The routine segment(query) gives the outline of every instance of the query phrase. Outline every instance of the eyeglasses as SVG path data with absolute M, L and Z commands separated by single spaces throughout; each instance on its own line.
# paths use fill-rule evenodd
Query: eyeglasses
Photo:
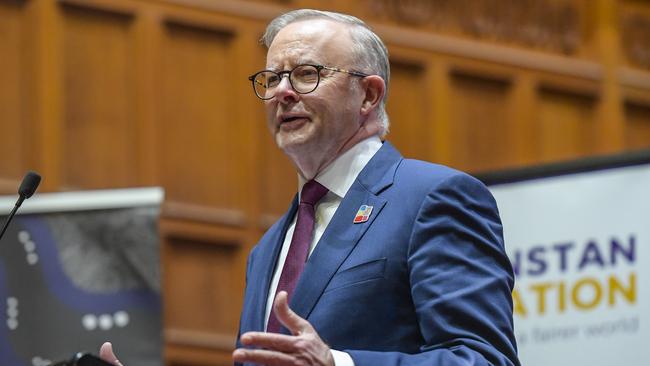
M 346 73 L 350 75 L 363 78 L 369 76 L 368 74 L 320 65 L 301 64 L 288 71 L 281 71 L 277 72 L 270 70 L 263 70 L 256 73 L 248 78 L 252 83 L 254 91 L 257 97 L 263 100 L 267 100 L 271 99 L 275 96 L 276 88 L 281 83 L 283 76 L 288 76 L 290 84 L 295 91 L 300 94 L 307 94 L 313 92 L 318 86 L 321 79 L 320 73 L 322 69 L 338 72 Z

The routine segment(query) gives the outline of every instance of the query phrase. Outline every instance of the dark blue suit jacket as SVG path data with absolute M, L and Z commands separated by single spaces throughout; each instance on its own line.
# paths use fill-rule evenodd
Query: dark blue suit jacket
M 357 366 L 401 365 L 519 365 L 513 332 L 512 303 L 513 273 L 504 249 L 502 229 L 495 201 L 483 184 L 468 175 L 443 166 L 403 158 L 390 143 L 386 142 L 365 167 L 344 198 L 308 262 L 294 292 L 290 306 L 297 314 L 309 321 L 331 348 L 348 352 Z M 288 212 L 270 228 L 253 250 L 248 261 L 247 282 L 239 332 L 264 331 L 264 314 L 271 278 L 286 231 L 298 207 L 295 198 Z M 361 204 L 374 206 L 368 222 L 354 225 L 353 220 Z

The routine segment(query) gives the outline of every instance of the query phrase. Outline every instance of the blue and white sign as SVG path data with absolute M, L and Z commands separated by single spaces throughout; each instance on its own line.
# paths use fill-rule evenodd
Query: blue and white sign
M 504 226 L 507 251 L 516 273 L 516 286 L 513 296 L 515 311 L 515 328 L 522 364 L 527 366 L 570 365 L 610 366 L 615 365 L 642 366 L 650 363 L 650 266 L 650 165 L 636 165 L 491 186 L 491 190 L 497 200 Z

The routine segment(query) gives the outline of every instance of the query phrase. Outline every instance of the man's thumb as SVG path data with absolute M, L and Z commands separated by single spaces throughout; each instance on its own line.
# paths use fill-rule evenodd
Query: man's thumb
M 274 308 L 275 314 L 278 319 L 293 335 L 297 335 L 305 331 L 305 328 L 311 328 L 308 322 L 296 314 L 288 305 L 288 295 L 286 291 L 280 291 L 276 297 L 274 304 Z
M 100 348 L 99 355 L 101 359 L 113 365 L 118 366 L 122 366 L 122 365 L 115 355 L 112 348 L 112 344 L 109 342 L 105 342 Z

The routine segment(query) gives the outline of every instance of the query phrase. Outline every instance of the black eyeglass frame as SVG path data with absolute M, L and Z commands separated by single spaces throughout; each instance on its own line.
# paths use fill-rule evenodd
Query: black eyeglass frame
M 272 70 L 261 70 L 250 76 L 247 78 L 251 81 L 254 92 L 257 97 L 262 100 L 269 100 L 275 97 L 275 93 L 270 97 L 263 97 L 259 95 L 256 88 L 256 84 L 264 86 L 255 80 L 258 75 L 265 72 L 269 72 L 278 76 L 278 85 L 280 84 L 284 75 L 287 75 L 290 85 L 295 92 L 299 94 L 308 94 L 316 90 L 319 85 L 321 80 L 321 76 L 320 74 L 321 70 L 327 70 L 345 73 L 352 76 L 364 78 L 372 75 L 369 74 L 334 67 L 312 64 L 300 64 L 289 70 L 285 70 L 277 72 Z M 317 80 L 312 90 L 304 92 L 298 91 L 293 84 L 291 76 L 294 71 L 298 68 L 308 66 L 314 67 L 317 71 Z

